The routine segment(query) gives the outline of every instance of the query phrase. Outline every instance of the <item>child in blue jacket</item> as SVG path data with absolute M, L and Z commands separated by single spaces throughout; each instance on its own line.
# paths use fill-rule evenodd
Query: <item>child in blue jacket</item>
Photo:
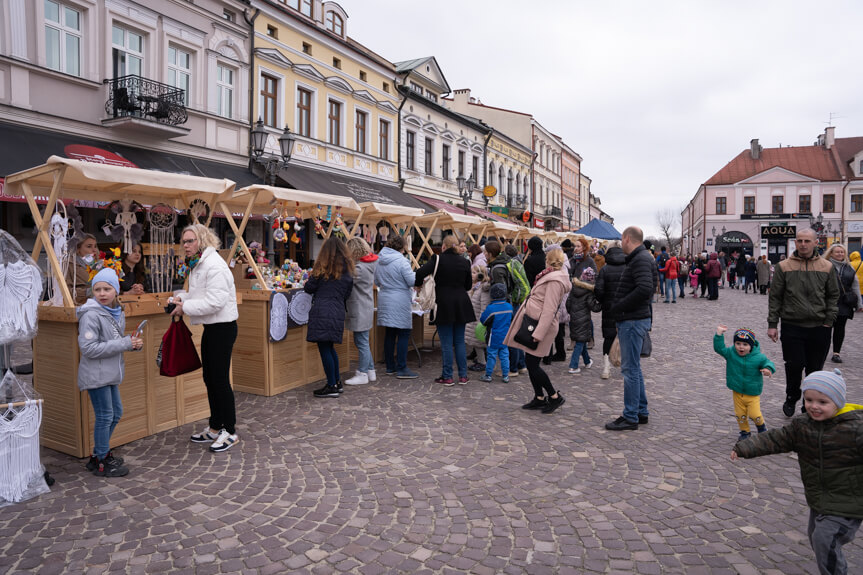
M 490 291 L 492 301 L 481 314 L 480 323 L 486 326 L 489 334 L 486 355 L 486 370 L 484 375 L 480 377 L 480 381 L 491 382 L 497 358 L 501 359 L 502 381 L 509 384 L 509 348 L 504 345 L 504 340 L 509 330 L 513 315 L 513 307 L 507 300 L 507 290 L 505 284 L 497 283 L 491 286 Z

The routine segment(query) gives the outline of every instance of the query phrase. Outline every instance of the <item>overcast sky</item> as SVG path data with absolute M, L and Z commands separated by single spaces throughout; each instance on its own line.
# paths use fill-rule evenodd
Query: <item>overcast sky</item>
M 863 15 L 863 1 L 639 0 L 627 1 L 525 0 L 338 0 L 348 14 L 347 34 L 392 62 L 435 55 L 452 89 L 467 88 L 485 104 L 530 113 L 583 157 L 582 171 L 592 179 L 592 189 L 620 230 L 631 224 L 641 225 L 648 234 L 657 232 L 655 213 L 662 208 L 682 209 L 703 183 L 758 137 L 763 147 L 811 145 L 833 114 L 837 137 L 863 136 L 863 51 L 859 42 Z

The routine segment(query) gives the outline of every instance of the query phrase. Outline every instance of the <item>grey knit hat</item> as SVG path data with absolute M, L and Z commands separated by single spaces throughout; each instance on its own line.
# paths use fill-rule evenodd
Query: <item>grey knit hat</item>
M 501 283 L 496 283 L 491 286 L 490 291 L 490 296 L 492 300 L 502 300 L 506 299 L 507 293 L 505 284 Z
M 846 384 L 839 368 L 832 371 L 820 371 L 814 372 L 805 377 L 801 386 L 801 391 L 812 390 L 818 391 L 826 396 L 840 409 L 846 404 Z

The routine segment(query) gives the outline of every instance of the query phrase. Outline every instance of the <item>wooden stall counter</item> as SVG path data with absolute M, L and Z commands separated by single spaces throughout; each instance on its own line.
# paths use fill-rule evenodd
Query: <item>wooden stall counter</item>
M 131 335 L 143 319 L 149 321 L 143 334 L 144 347 L 141 351 L 125 353 L 125 376 L 120 388 L 124 413 L 110 441 L 113 447 L 205 418 L 210 413 L 201 370 L 177 377 L 162 377 L 155 361 L 162 338 L 172 320 L 164 310 L 170 293 L 121 296 L 126 315 L 125 335 Z M 78 326 L 75 308 L 40 306 L 38 332 L 33 344 L 34 384 L 44 400 L 41 442 L 44 446 L 77 457 L 85 457 L 92 453 L 94 414 L 87 394 L 78 390 L 77 375 L 80 354 L 77 341 Z M 195 344 L 200 353 L 201 326 L 190 326 Z

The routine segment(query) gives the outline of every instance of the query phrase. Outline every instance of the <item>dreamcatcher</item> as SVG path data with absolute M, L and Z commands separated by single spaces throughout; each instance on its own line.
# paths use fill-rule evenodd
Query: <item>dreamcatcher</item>
M 190 224 L 200 223 L 201 224 L 205 224 L 209 218 L 210 210 L 210 206 L 204 199 L 196 198 L 191 202 L 187 213 L 188 219 Z
M 138 202 L 129 198 L 124 198 L 110 203 L 106 209 L 106 222 L 102 228 L 105 235 L 117 242 L 122 242 L 122 253 L 130 253 L 133 246 L 139 244 L 143 237 L 143 225 L 138 219 L 138 214 L 146 213 L 144 207 Z
M 149 265 L 152 290 L 157 293 L 171 291 L 174 265 L 174 256 L 173 245 L 177 220 L 177 213 L 171 206 L 159 202 L 151 207 L 147 216 L 150 226 L 150 248 Z
M 291 319 L 298 325 L 304 325 L 308 323 L 309 317 L 309 312 L 311 308 L 313 298 L 312 294 L 301 291 L 294 294 L 289 305 L 288 312 Z
M 37 308 L 42 292 L 42 275 L 40 270 L 16 240 L 6 232 L 0 229 L 0 346 L 19 340 L 31 339 L 36 336 L 37 320 Z
M 69 231 L 69 221 L 67 211 L 62 201 L 57 201 L 55 210 L 51 218 L 49 232 L 52 247 L 61 268 L 61 277 L 56 277 L 52 266 L 48 266 L 48 299 L 51 305 L 62 306 L 63 300 L 61 282 L 65 282 L 65 278 L 69 264 Z
M 68 236 L 67 250 L 69 254 L 74 254 L 78 244 L 84 236 L 83 222 L 80 214 L 74 204 L 67 206 L 64 203 L 64 207 L 69 224 L 68 229 Z

